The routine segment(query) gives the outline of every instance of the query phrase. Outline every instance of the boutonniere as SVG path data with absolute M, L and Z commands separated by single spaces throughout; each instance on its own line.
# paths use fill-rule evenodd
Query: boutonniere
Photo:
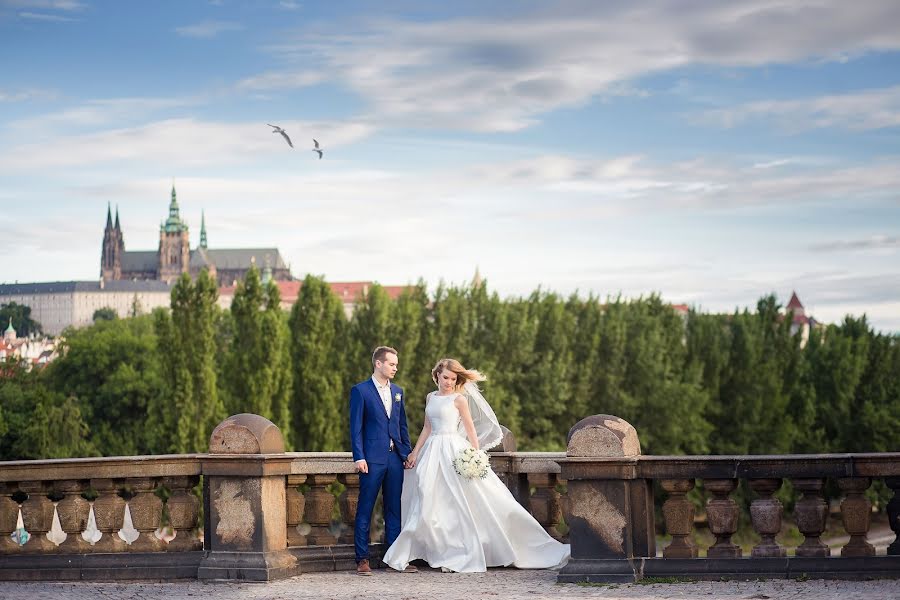
M 394 397 L 394 401 L 398 403 L 401 401 L 401 395 L 400 393 L 396 393 Z

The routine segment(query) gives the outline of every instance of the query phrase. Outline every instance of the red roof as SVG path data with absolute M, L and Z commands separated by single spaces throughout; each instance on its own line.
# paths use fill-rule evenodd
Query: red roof
M 787 310 L 793 310 L 797 311 L 798 308 L 801 312 L 804 308 L 797 295 L 796 292 L 792 292 L 792 295 L 788 304 L 787 305 Z
M 361 282 L 333 282 L 329 283 L 332 290 L 339 299 L 345 303 L 356 302 L 360 297 L 365 295 L 373 284 L 372 282 L 363 281 Z M 302 285 L 302 281 L 275 281 L 279 289 L 282 302 L 291 304 L 295 303 Z M 410 289 L 410 286 L 383 286 L 384 290 L 392 300 L 397 299 L 405 290 Z M 223 286 L 218 289 L 220 296 L 234 296 L 236 286 Z

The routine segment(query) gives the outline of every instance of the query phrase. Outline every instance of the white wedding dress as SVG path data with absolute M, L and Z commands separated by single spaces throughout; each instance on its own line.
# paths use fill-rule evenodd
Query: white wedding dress
M 569 559 L 570 547 L 553 539 L 535 519 L 518 503 L 504 484 L 491 469 L 485 479 L 465 479 L 456 473 L 452 463 L 460 450 L 471 445 L 460 429 L 461 418 L 454 404 L 456 393 L 445 397 L 432 392 L 427 400 L 425 412 L 433 430 L 421 448 L 416 467 L 405 472 L 402 496 L 402 531 L 385 555 L 384 562 L 394 569 L 403 570 L 412 560 L 423 559 L 434 568 L 442 567 L 457 572 L 484 572 L 487 567 L 512 565 L 521 568 L 552 568 L 561 566 Z

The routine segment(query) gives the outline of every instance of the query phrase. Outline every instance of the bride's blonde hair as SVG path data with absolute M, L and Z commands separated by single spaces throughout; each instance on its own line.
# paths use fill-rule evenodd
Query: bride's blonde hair
M 440 374 L 445 368 L 457 375 L 456 390 L 460 389 L 469 381 L 477 382 L 486 380 L 486 376 L 474 369 L 465 369 L 458 360 L 451 358 L 441 358 L 432 370 L 432 378 L 436 385 Z

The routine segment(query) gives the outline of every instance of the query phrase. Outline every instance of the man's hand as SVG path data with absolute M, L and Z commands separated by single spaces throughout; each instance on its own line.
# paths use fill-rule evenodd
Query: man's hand
M 407 459 L 404 463 L 404 467 L 407 469 L 411 469 L 415 467 L 416 463 L 416 457 L 414 454 L 410 454 L 407 458 Z
M 358 472 L 365 474 L 368 474 L 368 467 L 366 459 L 362 459 L 355 462 Z

